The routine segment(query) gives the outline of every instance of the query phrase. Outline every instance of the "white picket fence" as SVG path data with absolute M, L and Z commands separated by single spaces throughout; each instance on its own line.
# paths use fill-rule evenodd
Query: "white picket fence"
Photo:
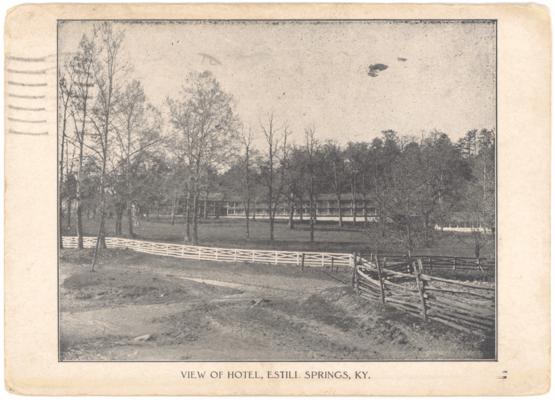
M 107 248 L 129 249 L 143 253 L 187 259 L 205 260 L 227 262 L 244 262 L 278 264 L 282 264 L 309 267 L 352 267 L 354 263 L 353 255 L 346 253 L 312 252 L 242 249 L 221 248 L 168 243 L 156 242 L 114 237 L 106 237 L 106 244 Z M 64 248 L 77 248 L 77 236 L 63 236 L 62 243 Z M 83 237 L 83 244 L 84 248 L 93 248 L 96 244 L 96 237 Z

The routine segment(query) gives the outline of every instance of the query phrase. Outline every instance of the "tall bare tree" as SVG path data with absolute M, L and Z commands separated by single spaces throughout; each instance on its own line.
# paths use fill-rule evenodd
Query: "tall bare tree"
M 243 131 L 242 138 L 243 145 L 244 151 L 244 162 L 245 186 L 244 190 L 245 196 L 244 195 L 245 211 L 245 218 L 246 238 L 249 239 L 250 237 L 250 218 L 251 196 L 251 166 L 252 162 L 251 157 L 253 137 L 253 133 L 251 128 L 249 126 L 247 132 Z
M 100 218 L 96 244 L 91 267 L 93 272 L 97 261 L 100 247 L 105 247 L 105 229 L 107 164 L 110 150 L 110 134 L 113 130 L 113 123 L 115 108 L 115 100 L 118 94 L 118 86 L 117 77 L 124 66 L 119 64 L 119 53 L 124 36 L 123 31 L 115 30 L 112 22 L 104 22 L 95 27 L 95 36 L 99 42 L 98 59 L 95 65 L 94 77 L 97 88 L 97 98 L 93 111 L 94 115 L 91 119 L 96 131 L 95 137 L 99 152 L 101 166 L 100 171 L 100 202 L 99 206 Z
M 97 55 L 95 42 L 83 34 L 77 52 L 70 61 L 66 69 L 70 80 L 72 89 L 70 98 L 72 107 L 71 116 L 73 120 L 75 135 L 75 144 L 78 149 L 77 174 L 76 185 L 76 232 L 78 239 L 78 248 L 83 249 L 83 181 L 85 177 L 83 172 L 86 142 L 88 140 L 87 129 L 87 122 L 89 118 L 89 103 L 93 97 L 94 79 L 94 69 Z
M 125 120 L 125 160 L 126 194 L 126 204 L 128 223 L 128 232 L 130 237 L 134 237 L 133 226 L 132 199 L 131 157 L 133 152 L 141 151 L 138 149 L 133 149 L 133 135 L 139 127 L 144 111 L 145 96 L 140 82 L 134 80 L 129 84 L 124 92 L 120 108 Z
M 199 197 L 202 190 L 202 178 L 209 167 L 218 169 L 227 164 L 236 151 L 237 143 L 237 120 L 233 108 L 233 101 L 231 96 L 223 91 L 219 83 L 208 70 L 201 73 L 193 73 L 188 76 L 188 84 L 182 87 L 179 99 L 168 99 L 170 122 L 174 130 L 181 153 L 182 159 L 186 162 L 190 177 L 188 184 L 188 202 L 192 200 L 191 212 L 192 216 L 192 243 L 198 243 L 198 229 Z
M 67 123 L 69 116 L 70 102 L 72 90 L 72 82 L 67 80 L 61 73 L 58 78 L 58 93 L 60 100 L 59 104 L 61 109 L 60 115 L 61 119 L 61 133 L 59 153 L 59 173 L 58 193 L 59 197 L 58 199 L 59 209 L 59 243 L 62 248 L 63 246 L 62 240 L 63 222 L 63 198 L 62 193 L 64 185 L 64 152 L 67 140 L 66 139 Z M 68 213 L 68 218 L 70 218 L 71 209 Z
M 287 127 L 281 129 L 282 132 L 280 136 L 275 125 L 274 116 L 271 112 L 267 116 L 265 121 L 260 123 L 260 126 L 266 142 L 266 154 L 265 161 L 261 169 L 261 177 L 267 190 L 267 210 L 269 221 L 269 226 L 270 240 L 274 241 L 274 227 L 276 214 L 286 181 L 286 177 L 288 154 L 288 141 L 289 131 Z
M 316 200 L 316 193 L 318 160 L 319 144 L 316 138 L 316 129 L 313 125 L 305 129 L 305 152 L 307 161 L 308 183 L 309 204 L 310 216 L 309 222 L 310 224 L 310 241 L 313 242 L 317 215 Z

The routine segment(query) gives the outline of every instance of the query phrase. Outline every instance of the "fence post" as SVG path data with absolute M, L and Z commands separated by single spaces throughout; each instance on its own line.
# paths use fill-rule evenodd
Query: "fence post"
M 477 258 L 476 261 L 477 267 L 481 272 L 485 272 L 484 268 L 481 265 L 480 258 Z
M 424 292 L 425 291 L 424 286 L 424 282 L 422 281 L 420 276 L 422 268 L 422 263 L 420 259 L 418 259 L 417 262 L 413 262 L 413 268 L 415 276 L 417 287 L 420 297 L 422 308 L 422 318 L 427 322 L 427 312 L 425 299 Z
M 332 255 L 331 260 L 331 272 L 334 272 L 334 258 Z
M 305 253 L 302 253 L 301 262 L 301 271 L 305 270 L 304 269 L 305 257 Z
M 234 260 L 236 263 L 237 259 L 237 249 L 234 249 Z
M 299 266 L 300 264 L 300 260 L 299 262 L 300 257 L 300 253 L 298 251 L 296 254 L 296 265 Z
M 385 299 L 384 284 L 382 270 L 379 261 L 378 255 L 375 255 L 375 261 L 377 268 L 378 272 L 378 276 L 380 284 L 380 292 L 382 300 L 382 303 L 385 304 Z
M 198 260 L 201 260 L 201 249 L 199 246 L 198 251 Z
M 321 256 L 321 260 L 322 268 L 326 267 L 325 266 L 325 260 L 324 253 L 322 253 Z

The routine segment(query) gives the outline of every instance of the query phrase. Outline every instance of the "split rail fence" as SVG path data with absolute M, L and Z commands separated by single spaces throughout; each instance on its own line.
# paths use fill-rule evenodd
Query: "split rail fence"
M 411 262 L 418 259 L 422 262 L 423 272 L 448 277 L 475 278 L 490 281 L 495 280 L 495 260 L 484 258 L 458 257 L 448 256 L 438 256 L 416 255 L 411 258 L 401 254 L 379 253 L 379 259 L 384 268 L 400 271 L 404 269 L 410 268 Z
M 187 259 L 203 260 L 227 262 L 245 262 L 294 265 L 302 267 L 328 267 L 335 268 L 344 267 L 353 268 L 353 255 L 346 253 L 308 252 L 244 249 L 222 248 L 155 242 L 115 237 L 106 237 L 105 240 L 107 248 L 128 249 L 143 253 Z M 62 243 L 64 248 L 77 248 L 77 237 L 63 236 Z M 96 244 L 96 237 L 83 237 L 83 244 L 84 248 L 93 248 Z
M 386 304 L 409 314 L 420 317 L 425 320 L 433 320 L 463 331 L 484 335 L 491 335 L 495 328 L 495 289 L 492 284 L 486 283 L 466 282 L 442 278 L 424 273 L 422 259 L 417 259 L 403 266 L 406 272 L 383 267 L 383 262 L 373 254 L 369 261 L 361 257 L 357 258 L 353 272 L 353 285 L 356 291 L 361 297 Z

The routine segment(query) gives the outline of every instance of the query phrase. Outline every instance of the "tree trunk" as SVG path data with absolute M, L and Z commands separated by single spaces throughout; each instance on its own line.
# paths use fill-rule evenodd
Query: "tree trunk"
M 76 210 L 76 232 L 78 239 L 78 249 L 83 249 L 83 233 L 82 210 L 82 197 L 81 188 L 82 178 L 83 150 L 84 143 L 82 138 L 79 144 L 79 156 L 77 177 L 76 188 L 76 201 L 77 205 Z M 84 136 L 83 132 L 81 136 Z
M 383 208 L 380 204 L 379 206 L 379 216 L 381 233 L 382 237 L 385 237 L 386 235 L 386 221 L 384 213 Z
M 174 192 L 174 194 L 172 197 L 171 216 L 171 224 L 172 226 L 175 225 L 175 218 L 177 203 L 177 192 Z
M 366 201 L 366 196 L 364 192 L 363 193 L 363 213 L 365 225 L 369 224 L 368 223 L 368 213 Z
M 366 201 L 366 186 L 365 175 L 366 174 L 362 173 L 361 188 L 362 197 L 363 205 L 363 213 L 364 223 L 366 227 L 368 224 L 368 213 Z
M 408 222 L 406 227 L 407 239 L 407 254 L 409 258 L 410 259 L 412 251 L 412 239 L 411 235 L 410 222 Z
M 273 209 L 272 205 L 272 191 L 270 186 L 268 206 L 268 216 L 270 224 L 270 241 L 274 241 L 274 216 L 272 210 Z
M 250 237 L 250 227 L 249 223 L 250 205 L 251 196 L 250 183 L 250 168 L 249 170 L 250 162 L 250 142 L 251 138 L 249 133 L 249 138 L 246 142 L 245 151 L 245 181 L 246 199 L 245 208 L 246 234 L 246 238 L 249 239 Z
M 83 235 L 82 212 L 82 188 L 81 188 L 83 176 L 82 172 L 83 164 L 84 149 L 85 133 L 85 126 L 87 115 L 87 111 L 88 89 L 84 97 L 83 108 L 83 119 L 81 123 L 81 134 L 79 140 L 79 152 L 78 171 L 78 175 L 76 185 L 76 199 L 77 203 L 76 212 L 77 226 L 78 248 L 83 250 Z
M 191 218 L 190 217 L 190 199 L 191 195 L 190 190 L 187 190 L 186 206 L 185 215 L 185 231 L 186 229 L 185 235 L 185 239 L 187 242 L 191 242 L 190 223 Z
M 429 213 L 424 213 L 424 242 L 427 248 L 428 247 L 430 246 L 430 217 Z
M 63 248 L 63 243 L 62 239 L 63 235 L 63 203 L 62 198 L 63 176 L 63 165 L 64 157 L 63 157 L 65 138 L 65 120 L 64 120 L 61 143 L 60 157 L 59 166 L 59 174 L 58 193 L 58 197 L 59 223 L 58 227 L 59 231 L 58 233 L 59 237 L 58 236 L 59 244 L 60 248 Z
M 311 212 L 310 221 L 310 242 L 314 242 L 314 234 L 315 222 L 315 218 L 314 211 Z
M 117 236 L 121 236 L 122 234 L 122 222 L 124 211 L 124 204 L 122 203 L 117 203 L 116 206 L 116 210 L 115 231 L 115 235 Z
M 270 241 L 273 241 L 274 239 L 274 218 L 275 214 L 273 212 L 273 208 L 271 207 L 269 207 L 268 212 L 269 216 L 270 228 Z M 270 203 L 271 205 L 271 202 Z
M 289 200 L 289 219 L 288 223 L 289 229 L 294 229 L 294 203 L 293 194 L 291 194 Z
M 310 194 L 310 242 L 314 242 L 314 232 L 316 213 L 315 208 L 314 197 L 312 191 Z
M 274 216 L 272 211 L 273 209 L 273 180 L 274 179 L 270 178 L 269 192 L 268 201 L 268 211 L 267 209 L 270 225 L 269 223 L 270 233 L 270 241 L 274 241 Z
M 128 229 L 129 237 L 134 238 L 135 236 L 133 225 L 134 223 L 133 216 L 133 208 L 132 204 L 129 200 L 127 203 L 127 209 Z M 123 211 L 122 209 L 122 213 L 123 215 Z
M 340 192 L 337 192 L 336 197 L 337 195 L 337 200 L 338 210 L 339 216 L 338 225 L 341 229 L 343 226 L 343 217 L 341 201 L 341 196 Z
M 481 243 L 479 238 L 477 236 L 480 234 L 475 234 L 475 250 L 474 248 L 475 254 L 475 258 L 479 260 L 481 251 Z
M 353 225 L 356 225 L 356 219 L 357 215 L 356 208 L 356 178 L 354 174 L 351 182 L 352 202 L 352 213 Z
M 72 199 L 69 197 L 68 196 L 67 203 L 67 218 L 66 222 L 67 224 L 67 228 L 70 229 L 71 227 L 71 217 Z
M 91 267 L 91 271 L 94 272 L 100 250 L 100 248 L 106 248 L 104 236 L 105 214 L 105 182 L 106 158 L 106 154 L 104 154 L 101 177 L 100 182 L 101 191 L 100 208 L 100 221 L 94 253 L 92 262 Z
M 198 205 L 198 200 L 199 194 L 195 192 L 193 195 L 193 244 L 198 244 L 198 216 L 199 212 Z
M 250 237 L 250 220 L 249 222 L 250 216 L 250 194 L 247 198 L 246 204 L 245 207 L 245 216 L 246 226 L 245 224 L 246 232 L 246 238 L 249 239 Z

